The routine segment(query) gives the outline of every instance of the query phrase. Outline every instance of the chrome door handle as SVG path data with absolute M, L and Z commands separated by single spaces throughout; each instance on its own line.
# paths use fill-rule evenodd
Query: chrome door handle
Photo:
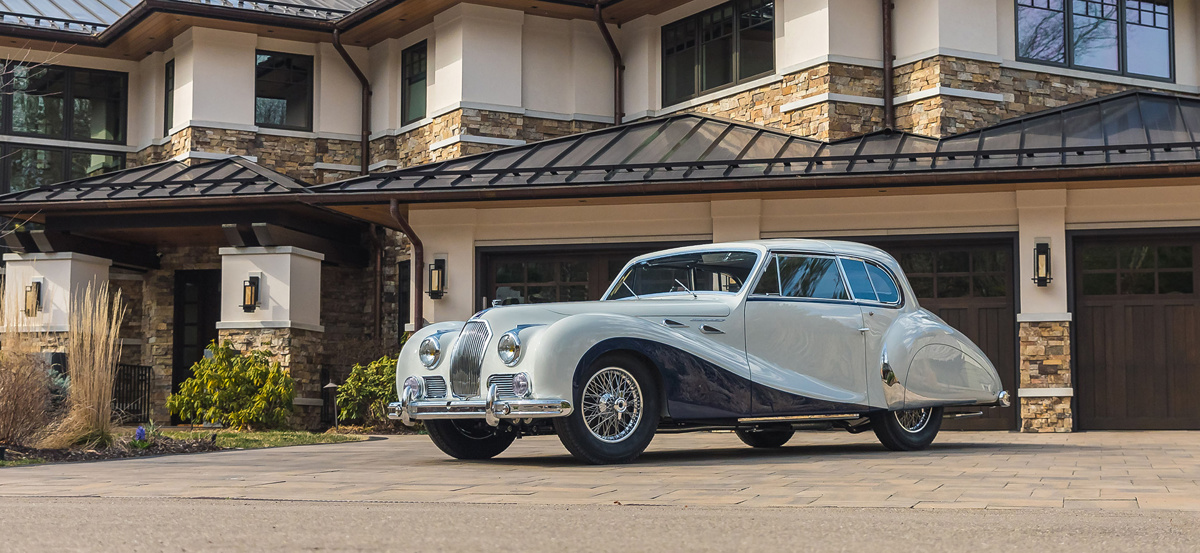
M 862 333 L 867 333 L 870 329 L 867 327 L 862 327 L 857 330 Z

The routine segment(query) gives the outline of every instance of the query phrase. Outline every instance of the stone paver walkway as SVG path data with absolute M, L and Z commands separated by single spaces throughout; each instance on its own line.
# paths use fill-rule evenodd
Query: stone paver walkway
M 767 451 L 748 448 L 729 432 L 658 436 L 646 454 L 634 465 L 590 466 L 573 461 L 554 436 L 520 439 L 504 455 L 488 462 L 462 462 L 447 458 L 424 436 L 395 437 L 367 442 L 86 463 L 0 468 L 0 496 L 186 497 L 303 500 L 560 504 L 693 505 L 973 508 L 1163 509 L 1200 511 L 1200 432 L 1096 432 L 1065 434 L 1024 434 L 993 432 L 944 432 L 928 451 L 901 454 L 883 449 L 871 434 L 799 433 L 784 449 Z

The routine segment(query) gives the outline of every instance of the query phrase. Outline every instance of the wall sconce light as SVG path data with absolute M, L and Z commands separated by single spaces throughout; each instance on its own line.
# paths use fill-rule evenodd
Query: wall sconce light
M 441 299 L 446 293 L 446 259 L 434 259 L 432 264 L 429 267 L 429 285 L 428 293 L 431 299 Z
M 42 282 L 34 280 L 30 285 L 25 287 L 25 298 L 24 313 L 26 317 L 33 317 L 42 311 Z
M 1035 282 L 1038 287 L 1046 287 L 1052 281 L 1051 272 L 1051 267 L 1050 244 L 1047 242 L 1037 242 L 1035 246 L 1035 274 L 1032 280 Z
M 254 312 L 260 303 L 259 295 L 260 281 L 260 277 L 256 276 L 250 276 L 244 281 L 243 288 L 243 300 L 242 307 L 245 312 L 249 313 Z

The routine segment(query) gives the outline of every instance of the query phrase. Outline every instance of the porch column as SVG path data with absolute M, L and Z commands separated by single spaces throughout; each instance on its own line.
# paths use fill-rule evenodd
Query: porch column
M 221 248 L 221 320 L 216 324 L 220 342 L 230 341 L 236 349 L 245 351 L 266 349 L 271 352 L 273 361 L 277 361 L 290 372 L 295 382 L 295 412 L 292 425 L 312 429 L 320 424 L 321 390 L 319 358 L 321 352 L 324 327 L 320 325 L 321 269 L 323 254 L 291 246 L 271 246 L 267 247 L 235 247 Z M 248 283 L 257 285 L 257 303 L 247 306 L 245 290 Z
M 425 254 L 425 294 L 421 297 L 414 297 L 412 301 L 424 301 L 424 318 L 431 323 L 459 320 L 465 320 L 484 307 L 477 292 L 475 257 L 476 228 L 478 212 L 474 209 L 439 209 L 435 210 L 410 210 L 410 221 L 414 229 L 423 238 Z M 428 293 L 432 285 L 429 281 L 428 268 L 437 259 L 445 260 L 445 293 L 441 298 L 433 299 Z
M 73 297 L 91 283 L 104 283 L 108 281 L 111 260 L 72 252 L 53 252 L 49 253 L 8 253 L 3 255 L 6 267 L 3 301 L 5 307 L 3 331 L 15 328 L 23 332 L 45 333 L 45 342 L 39 345 L 43 351 L 60 351 L 64 349 Z
M 1070 337 L 1070 322 L 1073 316 L 1068 311 L 1067 292 L 1070 276 L 1067 272 L 1067 257 L 1070 253 L 1066 247 L 1065 228 L 1066 190 L 1061 190 L 1017 191 L 1019 245 L 1017 279 L 1019 283 L 1021 301 L 1018 316 L 1020 351 L 1020 376 L 1017 397 L 1020 404 L 1021 430 L 1027 432 L 1070 432 L 1073 426 L 1072 398 L 1073 394 Z M 1032 279 L 1036 265 L 1035 247 L 1039 243 L 1049 243 L 1052 281 L 1046 286 L 1039 287 Z

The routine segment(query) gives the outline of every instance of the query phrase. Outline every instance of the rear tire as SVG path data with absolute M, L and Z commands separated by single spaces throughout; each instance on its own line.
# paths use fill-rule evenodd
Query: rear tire
M 424 424 L 434 444 L 446 454 L 459 460 L 479 460 L 492 458 L 506 450 L 517 437 L 517 432 L 513 428 L 492 427 L 481 419 L 453 419 L 449 420 L 427 420 Z
M 610 354 L 602 357 L 578 375 L 573 396 L 575 409 L 569 417 L 554 418 L 554 425 L 561 442 L 574 457 L 590 464 L 611 464 L 631 462 L 641 454 L 653 439 L 660 418 L 660 403 L 656 381 L 649 368 L 632 356 L 625 354 Z
M 735 433 L 742 442 L 754 448 L 778 448 L 783 446 L 794 436 L 795 432 L 793 429 L 773 429 L 769 430 L 756 431 L 748 430 L 736 430 Z
M 943 407 L 926 407 L 928 408 L 880 412 L 870 415 L 872 429 L 882 444 L 889 449 L 895 451 L 914 451 L 926 449 L 934 440 L 941 426 L 943 414 Z

